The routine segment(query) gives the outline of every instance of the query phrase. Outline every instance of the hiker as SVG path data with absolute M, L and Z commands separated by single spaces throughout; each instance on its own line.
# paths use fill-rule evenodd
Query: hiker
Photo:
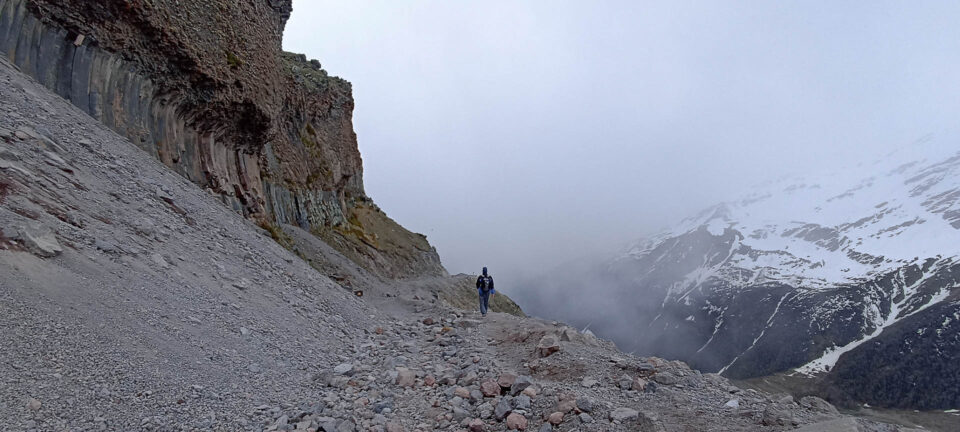
M 479 296 L 480 308 L 482 316 L 486 316 L 488 308 L 489 300 L 495 295 L 494 282 L 492 277 L 488 275 L 487 267 L 483 267 L 482 275 L 478 277 L 476 284 Z

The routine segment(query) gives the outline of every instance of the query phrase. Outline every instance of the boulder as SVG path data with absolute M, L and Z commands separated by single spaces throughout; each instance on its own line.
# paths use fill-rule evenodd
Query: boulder
M 528 388 L 533 384 L 531 377 L 527 376 L 520 376 L 516 377 L 510 387 L 510 395 L 516 396 Z
M 554 412 L 550 414 L 547 417 L 546 421 L 550 424 L 554 425 L 558 425 L 562 423 L 563 422 L 564 414 L 563 412 Z
M 519 396 L 514 398 L 512 402 L 513 408 L 517 410 L 529 410 L 531 405 L 531 400 L 528 396 L 524 395 Z
M 350 363 L 342 363 L 333 368 L 333 373 L 340 375 L 349 376 L 353 374 L 354 366 Z
M 635 377 L 632 382 L 631 387 L 632 390 L 640 392 L 645 392 L 648 382 L 642 378 L 638 377 Z
M 546 357 L 552 355 L 560 350 L 560 341 L 556 336 L 552 335 L 546 335 L 542 337 L 537 345 L 537 351 L 540 357 Z
M 504 373 L 499 376 L 497 382 L 500 387 L 504 389 L 510 389 L 517 377 L 516 375 L 508 373 Z
M 486 426 L 482 419 L 472 419 L 468 424 L 468 428 L 470 432 L 483 432 L 486 430 Z
M 561 400 L 557 405 L 554 410 L 565 414 L 572 411 L 576 408 L 576 401 L 572 399 L 565 400 Z
M 471 416 L 470 412 L 456 406 L 453 410 L 452 417 L 455 422 L 461 422 Z
M 765 409 L 762 416 L 761 423 L 766 426 L 789 426 L 793 424 L 794 420 L 790 412 L 782 408 L 772 404 Z
M 613 410 L 609 415 L 610 421 L 624 422 L 638 419 L 640 413 L 636 410 L 628 408 L 623 407 Z
M 494 409 L 494 417 L 498 420 L 503 420 L 512 410 L 512 405 L 509 397 L 502 397 L 498 402 Z
M 674 385 L 679 383 L 679 378 L 675 375 L 669 372 L 665 372 L 661 373 L 657 373 L 652 377 L 653 381 L 663 385 Z
M 396 384 L 402 387 L 414 387 L 415 383 L 416 375 L 413 371 L 405 368 L 399 368 L 396 380 Z
M 499 395 L 501 390 L 500 386 L 496 381 L 488 380 L 481 383 L 480 389 L 485 397 L 494 397 Z
M 632 389 L 633 379 L 633 378 L 628 375 L 624 375 L 619 378 L 618 382 L 618 386 L 623 390 L 628 390 Z
M 594 401 L 586 396 L 582 396 L 576 399 L 576 406 L 579 411 L 587 413 L 593 412 L 594 408 Z
M 824 399 L 814 396 L 805 396 L 799 400 L 800 405 L 813 411 L 834 415 L 839 415 L 839 413 L 835 407 Z
M 528 423 L 527 419 L 523 416 L 519 414 L 515 413 L 511 413 L 506 419 L 506 425 L 509 430 L 526 430 Z
M 644 432 L 665 432 L 665 428 L 656 412 L 642 411 L 638 419 L 638 423 L 639 431 Z
M 64 250 L 57 240 L 52 230 L 45 225 L 39 224 L 32 224 L 27 226 L 23 226 L 19 228 L 17 238 L 30 253 L 42 258 L 51 258 L 60 255 Z

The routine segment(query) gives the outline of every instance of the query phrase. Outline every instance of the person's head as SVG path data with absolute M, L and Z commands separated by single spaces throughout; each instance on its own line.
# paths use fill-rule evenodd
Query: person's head
M 482 271 L 482 275 L 487 277 L 488 273 L 487 267 L 483 267 Z

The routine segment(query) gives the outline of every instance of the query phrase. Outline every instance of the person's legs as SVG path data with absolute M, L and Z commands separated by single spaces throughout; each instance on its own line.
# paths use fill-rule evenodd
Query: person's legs
M 487 313 L 489 297 L 489 292 L 482 292 L 479 297 L 481 314 L 485 316 Z

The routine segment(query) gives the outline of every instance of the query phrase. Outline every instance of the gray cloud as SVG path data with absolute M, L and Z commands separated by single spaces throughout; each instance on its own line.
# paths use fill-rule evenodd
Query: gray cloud
M 953 144 L 960 97 L 960 4 L 953 2 L 822 2 L 788 1 L 769 2 L 505 1 L 296 1 L 284 48 L 320 59 L 328 71 L 353 82 L 356 101 L 355 123 L 364 159 L 367 191 L 391 216 L 409 228 L 427 234 L 452 272 L 475 272 L 487 264 L 505 290 L 525 272 L 539 273 L 561 262 L 608 251 L 722 199 L 738 196 L 753 183 L 784 174 L 866 161 L 930 133 Z

